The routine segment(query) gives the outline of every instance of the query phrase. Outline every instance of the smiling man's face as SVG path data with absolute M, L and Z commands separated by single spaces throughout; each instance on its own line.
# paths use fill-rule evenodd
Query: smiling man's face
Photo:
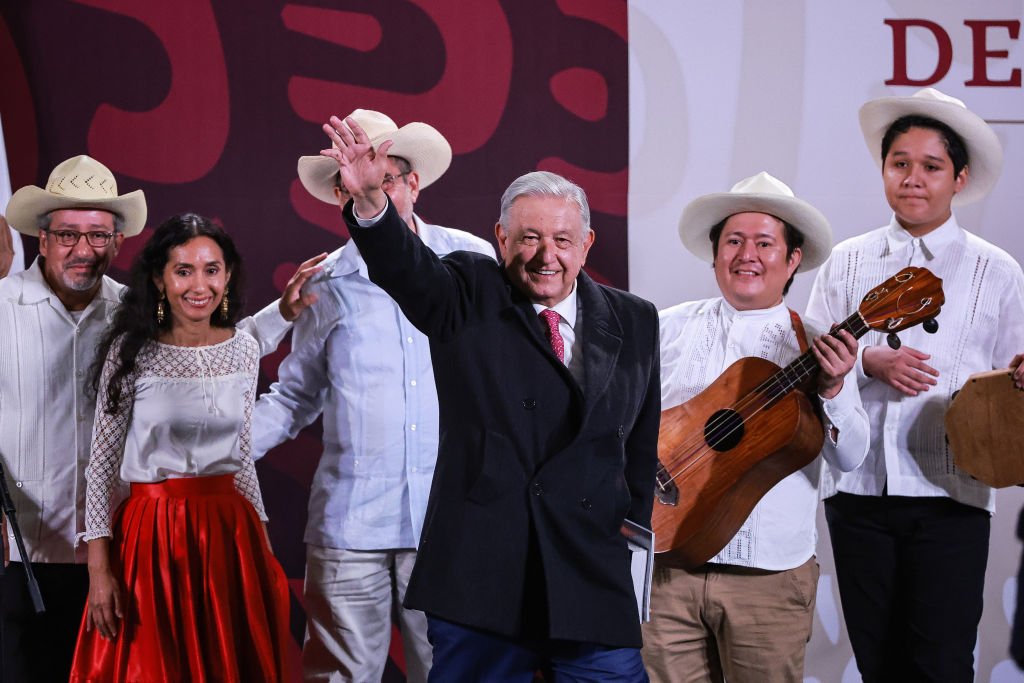
M 784 223 L 776 217 L 763 213 L 747 212 L 729 216 L 721 233 L 713 265 L 718 285 L 725 299 L 737 310 L 753 310 L 769 308 L 782 302 L 785 285 L 800 263 L 802 252 L 798 247 L 787 257 L 788 248 L 785 240 Z
M 49 230 L 39 231 L 40 253 L 45 260 L 43 267 L 44 277 L 51 288 L 69 310 L 82 310 L 99 288 L 101 279 L 121 246 L 123 234 L 115 232 L 113 215 L 107 211 L 86 209 L 63 209 L 51 212 Z M 114 234 L 104 246 L 95 247 L 90 244 L 86 235 L 91 232 Z M 57 242 L 58 233 L 73 232 L 81 233 L 77 242 L 72 246 L 63 246 Z
M 508 213 L 508 225 L 496 224 L 496 236 L 509 280 L 535 303 L 550 307 L 560 302 L 572 292 L 576 278 L 585 261 L 594 239 L 593 231 L 583 232 L 579 207 L 567 199 L 551 196 L 520 196 L 512 205 Z

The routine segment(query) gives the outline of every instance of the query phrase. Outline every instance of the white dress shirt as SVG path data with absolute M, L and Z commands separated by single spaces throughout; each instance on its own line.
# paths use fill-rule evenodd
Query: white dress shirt
M 89 370 L 97 346 L 119 300 L 122 285 L 104 275 L 97 295 L 82 313 L 69 313 L 43 278 L 38 258 L 26 271 L 0 279 L 0 453 L 31 562 L 84 563 L 87 557 L 85 544 L 75 547 L 76 536 L 84 532 L 85 492 L 84 471 L 89 458 L 96 399 L 86 389 Z M 275 303 L 238 325 L 259 338 L 264 355 L 274 349 L 291 325 L 280 316 Z M 8 524 L 12 560 L 21 560 Z
M 936 319 L 940 326 L 936 334 L 927 334 L 920 325 L 898 333 L 903 344 L 932 356 L 925 362 L 939 371 L 938 384 L 910 398 L 882 381 L 866 377 L 858 360 L 861 396 L 872 427 L 870 450 L 863 464 L 853 472 L 833 472 L 825 480 L 824 496 L 837 490 L 861 495 L 881 495 L 884 487 L 891 496 L 948 496 L 962 503 L 994 511 L 994 491 L 957 468 L 945 436 L 944 416 L 955 391 L 959 390 L 971 374 L 1007 366 L 1015 354 L 1024 351 L 1024 275 L 1015 260 L 1004 251 L 959 227 L 954 217 L 921 238 L 914 238 L 893 219 L 889 225 L 842 242 L 819 270 L 810 297 L 807 315 L 827 319 L 843 319 L 854 311 L 868 291 L 907 266 L 925 267 L 942 280 L 945 303 Z M 862 347 L 886 344 L 883 333 L 871 331 L 863 339 Z
M 278 381 L 257 402 L 254 419 L 254 456 L 261 457 L 267 450 L 289 439 L 323 412 L 323 449 L 311 487 L 305 541 L 313 545 L 355 550 L 415 548 L 419 541 L 438 449 L 438 407 L 428 339 L 409 322 L 389 295 L 368 279 L 367 265 L 352 242 L 331 254 L 307 288 L 320 298 L 296 323 L 290 354 L 280 364 Z M 421 240 L 440 256 L 456 250 L 475 251 L 493 257 L 491 244 L 466 232 L 427 224 L 414 217 Z
M 783 304 L 767 309 L 739 312 L 721 297 L 680 304 L 660 312 L 662 409 L 666 410 L 690 400 L 712 383 L 734 362 L 745 357 L 760 357 L 784 367 L 802 354 L 788 308 Z M 810 464 L 780 481 L 758 502 L 735 536 L 710 562 L 778 571 L 798 567 L 814 555 L 816 543 L 816 514 L 822 458 L 816 458 Z M 863 460 L 868 445 L 868 421 L 859 399 L 855 377 L 851 371 L 838 395 L 831 400 L 822 400 L 827 434 L 822 452 L 825 460 L 840 470 L 851 470 Z M 810 338 L 821 334 L 811 322 L 804 320 Z M 832 440 L 832 426 L 838 431 L 838 439 Z

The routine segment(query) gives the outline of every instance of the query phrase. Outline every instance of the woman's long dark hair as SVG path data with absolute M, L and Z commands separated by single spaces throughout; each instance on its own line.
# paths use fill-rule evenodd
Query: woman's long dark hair
M 192 213 L 187 213 L 170 217 L 156 229 L 134 261 L 129 273 L 127 286 L 123 291 L 120 303 L 115 311 L 112 323 L 102 337 L 90 370 L 90 381 L 94 393 L 98 393 L 103 365 L 114 341 L 120 339 L 117 357 L 118 367 L 110 379 L 105 396 L 96 396 L 109 414 L 116 413 L 121 397 L 123 379 L 135 370 L 137 356 L 148 343 L 157 339 L 160 333 L 171 327 L 171 314 L 167 309 L 162 325 L 157 322 L 156 313 L 158 303 L 162 297 L 153 280 L 162 275 L 170 256 L 170 251 L 194 238 L 203 236 L 214 240 L 222 250 L 226 268 L 231 274 L 227 295 L 228 301 L 228 315 L 222 318 L 219 307 L 211 318 L 211 324 L 218 327 L 233 327 L 239 316 L 243 303 L 244 274 L 239 254 L 231 238 L 224 230 L 208 219 Z

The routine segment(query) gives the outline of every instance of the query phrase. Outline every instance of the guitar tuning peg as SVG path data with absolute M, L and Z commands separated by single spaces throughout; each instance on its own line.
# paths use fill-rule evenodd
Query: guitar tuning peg
M 922 325 L 925 332 L 932 334 L 936 333 L 939 328 L 938 322 L 933 318 L 929 318 L 924 321 Z
M 901 341 L 895 332 L 892 332 L 887 335 L 886 340 L 889 346 L 894 350 L 898 350 L 901 346 Z

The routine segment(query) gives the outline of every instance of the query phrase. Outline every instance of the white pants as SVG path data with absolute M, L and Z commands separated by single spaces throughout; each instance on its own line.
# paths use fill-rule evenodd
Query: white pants
M 303 676 L 305 681 L 352 681 L 363 683 L 381 681 L 387 660 L 392 630 L 392 612 L 395 605 L 405 654 L 407 680 L 411 683 L 426 682 L 433 652 L 427 638 L 427 623 L 424 613 L 401 607 L 416 555 L 414 550 L 359 551 L 330 548 L 309 544 L 308 548 L 304 594 L 307 617 L 307 629 L 302 655 Z

